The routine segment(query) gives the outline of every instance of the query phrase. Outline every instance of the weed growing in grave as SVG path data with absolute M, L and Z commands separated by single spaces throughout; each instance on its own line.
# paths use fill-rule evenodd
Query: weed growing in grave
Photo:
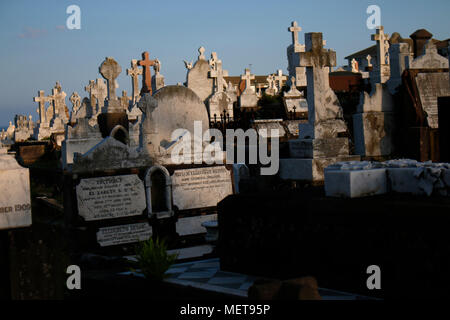
M 164 273 L 170 268 L 170 266 L 174 263 L 178 256 L 178 254 L 167 254 L 167 246 L 164 240 L 161 240 L 157 237 L 155 241 L 151 238 L 148 240 L 140 243 L 136 246 L 137 266 L 141 271 L 147 279 L 156 280 L 162 280 L 168 276 Z

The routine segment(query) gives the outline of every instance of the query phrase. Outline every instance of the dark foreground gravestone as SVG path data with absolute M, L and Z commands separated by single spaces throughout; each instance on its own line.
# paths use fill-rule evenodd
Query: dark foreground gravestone
M 10 258 L 10 240 L 11 234 L 9 230 L 19 228 L 28 227 L 32 225 L 30 191 L 29 170 L 20 166 L 12 155 L 7 155 L 5 148 L 0 148 L 0 243 L 0 299 L 11 299 Z
M 321 190 L 287 193 L 229 196 L 219 204 L 219 251 L 222 270 L 271 278 L 288 279 L 310 275 L 317 279 L 319 287 L 358 293 L 368 296 L 386 298 L 426 298 L 449 297 L 450 236 L 447 231 L 450 220 L 450 198 L 424 198 L 399 195 L 389 195 L 349 200 L 325 198 Z M 381 268 L 381 290 L 368 290 L 366 282 L 369 277 L 367 268 L 375 264 Z

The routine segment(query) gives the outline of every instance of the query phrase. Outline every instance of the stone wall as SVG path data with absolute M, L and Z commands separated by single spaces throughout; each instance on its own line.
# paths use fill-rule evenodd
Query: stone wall
M 286 279 L 308 275 L 316 277 L 320 287 L 386 298 L 399 297 L 428 298 L 449 297 L 450 236 L 446 229 L 450 220 L 450 199 L 412 197 L 396 195 L 347 200 L 325 198 L 321 191 L 316 192 L 248 195 L 236 195 L 228 197 L 219 204 L 219 247 L 221 266 L 223 270 L 274 278 Z M 369 265 L 379 265 L 382 273 L 382 290 L 377 292 L 369 291 L 366 286 L 367 275 L 366 270 Z

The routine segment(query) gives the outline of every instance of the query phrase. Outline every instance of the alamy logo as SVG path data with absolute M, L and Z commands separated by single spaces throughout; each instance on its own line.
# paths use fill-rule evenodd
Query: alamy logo
M 366 284 L 368 289 L 371 290 L 380 290 L 381 288 L 381 270 L 379 266 L 375 265 L 372 265 L 367 268 L 367 274 L 371 274 L 370 275 L 367 280 Z
M 380 26 L 381 26 L 381 10 L 379 6 L 377 5 L 371 5 L 367 7 L 366 13 L 370 15 L 367 20 L 366 23 L 368 29 L 372 30 Z
M 66 12 L 66 13 L 71 15 L 67 18 L 66 23 L 67 29 L 71 30 L 76 29 L 81 29 L 81 10 L 79 6 L 75 5 L 71 5 L 67 7 Z
M 69 290 L 71 290 L 75 289 L 80 290 L 81 288 L 81 270 L 79 266 L 75 265 L 71 265 L 67 267 L 66 273 L 71 275 L 67 278 L 66 285 Z
M 241 129 L 234 130 L 230 129 L 226 129 L 226 152 L 223 151 L 224 139 L 222 132 L 216 129 L 208 129 L 203 133 L 202 121 L 194 121 L 194 130 L 193 134 L 185 129 L 178 129 L 172 132 L 171 139 L 174 145 L 171 151 L 171 161 L 175 164 L 200 164 L 204 162 L 208 164 L 223 164 L 246 163 L 246 154 L 248 154 L 248 164 L 261 164 L 261 175 L 274 175 L 278 172 L 279 166 L 279 129 L 271 129 L 269 135 L 267 129 L 262 129 L 258 131 L 251 129 L 245 131 Z M 270 153 L 268 146 L 268 137 L 270 137 Z

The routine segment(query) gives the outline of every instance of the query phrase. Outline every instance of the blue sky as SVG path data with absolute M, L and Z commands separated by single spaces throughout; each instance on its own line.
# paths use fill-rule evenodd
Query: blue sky
M 131 79 L 125 74 L 131 59 L 140 59 L 142 51 L 150 51 L 150 58 L 158 58 L 162 64 L 161 73 L 166 77 L 166 85 L 185 81 L 186 73 L 183 60 L 196 60 L 198 46 L 205 46 L 207 58 L 215 50 L 230 75 L 239 75 L 251 64 L 252 74 L 270 74 L 281 68 L 287 73 L 286 47 L 291 43 L 291 35 L 287 30 L 292 20 L 296 20 L 303 29 L 299 36 L 303 44 L 304 32 L 323 32 L 328 47 L 336 51 L 339 65 L 345 64 L 344 56 L 374 44 L 369 38 L 374 31 L 366 28 L 366 8 L 372 4 L 380 6 L 382 23 L 387 33 L 400 32 L 403 37 L 407 37 L 417 29 L 426 28 L 438 39 L 450 39 L 450 0 L 340 0 L 285 0 L 277 1 L 235 0 L 221 1 L 214 0 L 122 1 L 101 0 L 91 1 L 61 0 L 23 1 L 0 1 L 0 127 L 7 126 L 8 122 L 13 120 L 15 114 L 32 114 L 37 121 L 36 104 L 32 101 L 38 90 L 44 90 L 48 95 L 58 79 L 67 95 L 66 103 L 71 108 L 68 98 L 74 90 L 83 97 L 87 95 L 84 89 L 90 79 L 101 77 L 97 69 L 106 56 L 113 56 L 122 67 L 117 94 L 124 90 L 131 94 Z M 81 8 L 81 30 L 69 30 L 65 28 L 67 17 L 66 8 L 74 3 Z

